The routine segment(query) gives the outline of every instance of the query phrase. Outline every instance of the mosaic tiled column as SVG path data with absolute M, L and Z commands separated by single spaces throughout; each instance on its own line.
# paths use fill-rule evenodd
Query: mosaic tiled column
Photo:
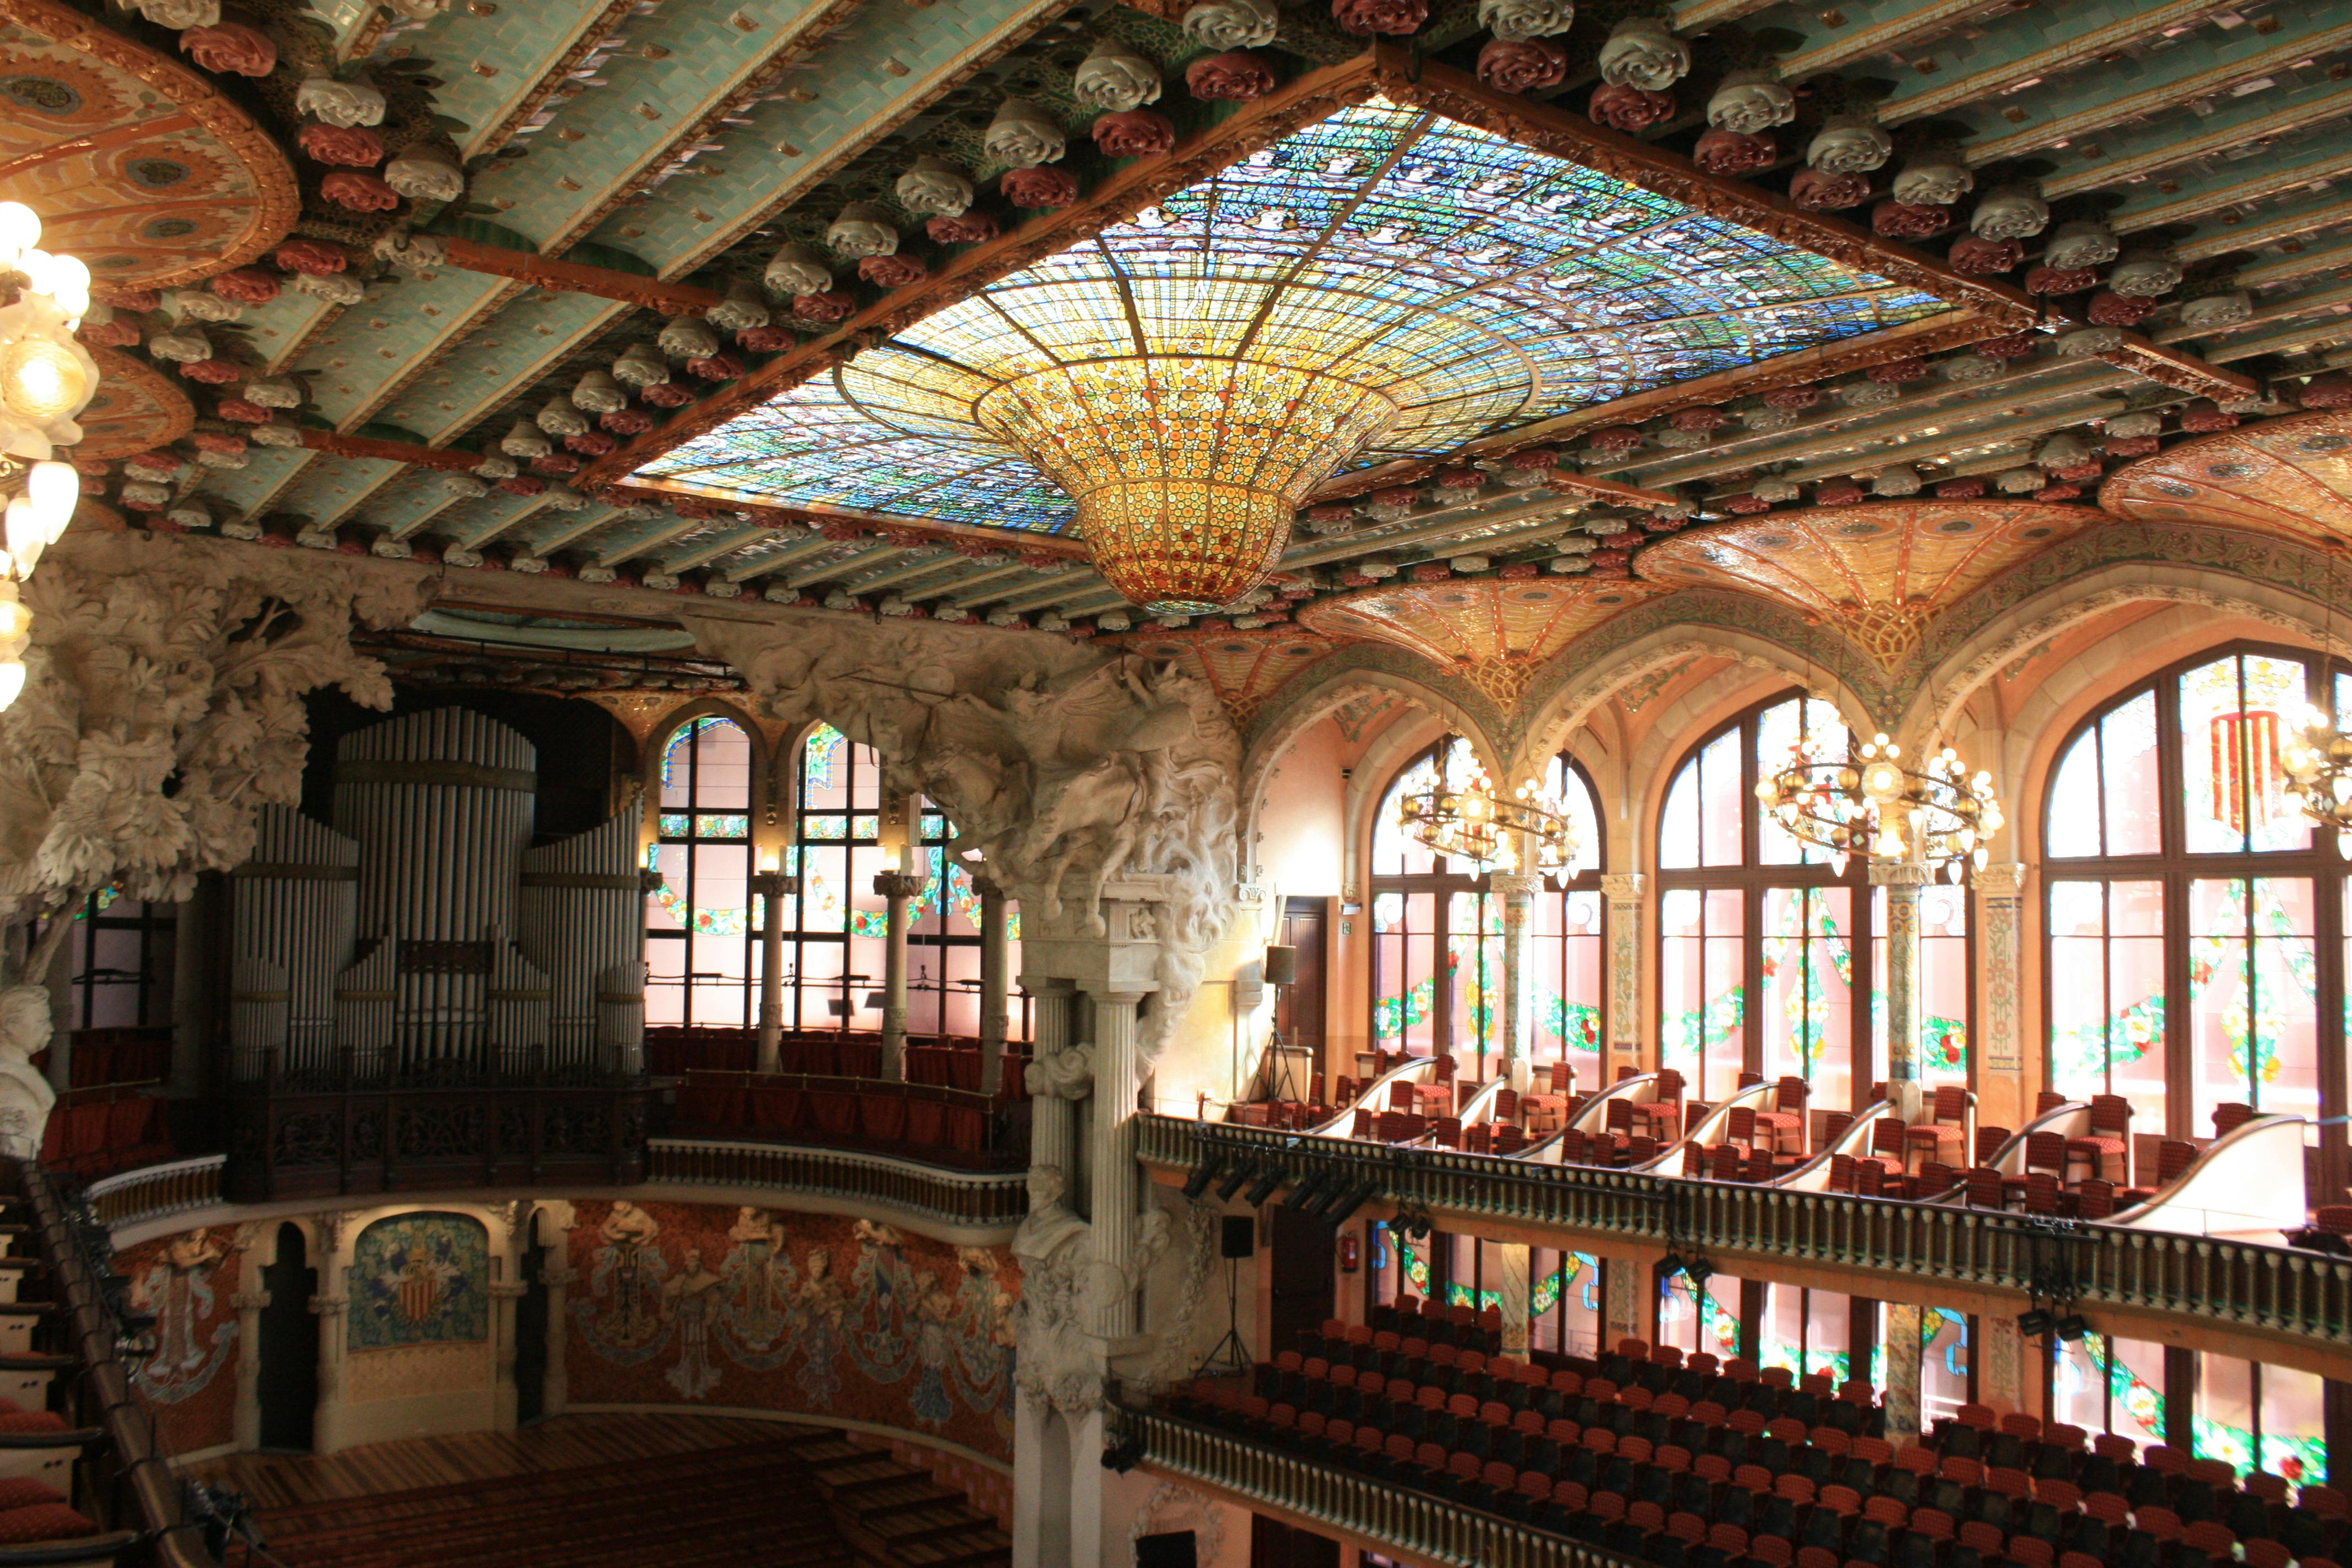
M 1885 889 L 1886 914 L 1886 971 L 1884 1004 L 1889 1046 L 1888 1078 L 1890 1104 L 1897 1101 L 1896 1085 L 1916 1084 L 1920 1077 L 1918 1058 L 1920 1012 L 1918 988 L 1920 889 L 1932 878 L 1929 867 L 1910 861 L 1884 862 L 1873 860 L 1867 868 L 1871 886 Z
M 1532 974 L 1528 954 L 1529 926 L 1534 896 L 1541 879 L 1532 874 L 1496 871 L 1489 874 L 1489 890 L 1502 900 L 1503 1005 L 1501 1016 L 1504 1069 L 1516 1088 L 1526 1089 L 1532 1038 Z
M 981 932 L 980 966 L 981 987 L 979 1029 L 982 1060 L 982 1092 L 993 1098 L 1001 1087 L 1008 1026 L 1009 972 L 1006 900 L 1003 888 L 986 877 L 974 877 L 973 883 L 980 903 Z
M 1980 1119 L 2015 1127 L 2029 1110 L 2031 1100 L 2024 1079 L 2021 998 L 2022 951 L 2022 908 L 2030 868 L 2017 862 L 1984 866 L 1973 877 L 1979 900 L 1976 948 L 1981 990 L 1977 1025 L 1969 1048 L 1974 1052 Z
M 1977 1355 L 1977 1401 L 2000 1414 L 2032 1413 L 2028 1404 L 2028 1345 L 2015 1318 L 2005 1313 L 1982 1314 L 1976 1320 L 1983 1342 Z
M 904 1080 L 908 1013 L 908 907 L 910 900 L 921 892 L 924 879 L 911 871 L 886 871 L 876 874 L 873 889 L 886 900 L 886 941 L 881 1057 L 881 1078 L 890 1080 Z
M 1498 1285 L 1503 1353 L 1524 1360 L 1529 1350 L 1530 1248 L 1524 1244 L 1506 1243 L 1497 1245 L 1500 1270 Z
M 1886 1440 L 1899 1447 L 1917 1442 L 1921 1432 L 1922 1325 L 1924 1310 L 1916 1304 L 1887 1302 L 1885 1307 L 1884 1351 L 1887 1379 L 1884 1400 Z
M 1641 873 L 1605 874 L 1600 880 L 1608 903 L 1607 1041 L 1602 1084 L 1578 1087 L 1586 1093 L 1599 1089 L 1613 1076 L 1613 1060 L 1625 1060 L 1638 1065 L 1642 1058 L 1643 972 L 1650 946 L 1643 940 L 1643 918 L 1646 877 Z

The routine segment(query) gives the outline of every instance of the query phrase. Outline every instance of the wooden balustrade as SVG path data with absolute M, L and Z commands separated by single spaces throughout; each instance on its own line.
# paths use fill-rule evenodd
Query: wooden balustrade
M 1140 1445 L 1142 1466 L 1151 1473 L 1203 1487 L 1245 1507 L 1277 1512 L 1311 1530 L 1322 1527 L 1384 1552 L 1484 1568 L 1637 1568 L 1635 1561 L 1507 1518 L 1395 1486 L 1292 1452 L 1266 1447 L 1157 1411 L 1114 1407 L 1109 1423 L 1119 1436 Z
M 212 1154 L 131 1170 L 89 1184 L 83 1194 L 99 1219 L 111 1229 L 186 1210 L 220 1203 L 225 1155 Z
M 976 1227 L 1010 1227 L 1027 1213 L 1026 1173 L 985 1173 L 948 1169 L 889 1156 L 844 1149 L 713 1140 L 656 1138 L 647 1144 L 646 1182 L 782 1190 L 893 1208 L 911 1215 Z
M 1520 1222 L 1598 1239 L 1612 1237 L 1876 1271 L 1918 1273 L 1947 1281 L 2021 1292 L 2063 1280 L 2077 1301 L 2150 1310 L 2352 1345 L 2352 1260 L 2288 1247 L 1905 1201 L 1539 1163 L 1442 1149 L 1412 1148 L 1149 1115 L 1140 1118 L 1139 1158 L 1172 1169 L 1191 1169 L 1205 1158 L 1284 1166 L 1294 1179 L 1340 1166 L 1355 1180 L 1378 1177 L 1382 1199 L 1445 1216 Z

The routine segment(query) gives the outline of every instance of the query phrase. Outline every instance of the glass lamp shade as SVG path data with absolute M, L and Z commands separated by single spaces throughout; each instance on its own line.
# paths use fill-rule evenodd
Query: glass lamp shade
M 63 345 L 40 336 L 26 335 L 0 349 L 0 399 L 10 412 L 34 424 L 47 424 L 68 416 L 82 405 L 89 389 L 89 376 L 74 353 Z
M 1053 367 L 1003 383 L 977 401 L 976 421 L 1028 457 L 1076 501 L 1079 528 L 1097 571 L 1130 602 L 1161 613 L 1197 614 L 1229 605 L 1265 580 L 1288 540 L 1292 515 L 1313 487 L 1350 459 L 1398 416 L 1398 405 L 1378 390 L 1320 372 L 1238 359 L 1168 355 L 1098 360 Z

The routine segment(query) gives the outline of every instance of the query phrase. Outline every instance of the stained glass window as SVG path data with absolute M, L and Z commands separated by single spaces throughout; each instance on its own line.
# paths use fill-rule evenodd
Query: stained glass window
M 2192 1419 L 2194 1457 L 2225 1459 L 2242 1476 L 2257 1468 L 2283 1477 L 2296 1486 L 2324 1484 L 2328 1479 L 2323 1381 L 2317 1374 L 2206 1353 L 2196 1357 L 2197 1376 Z
M 1855 1375 L 1849 1352 L 1852 1330 L 1853 1299 L 1843 1293 L 1769 1282 L 1764 1289 L 1759 1366 L 1782 1366 L 1799 1377 L 1820 1373 L 1840 1385 Z
M 1702 1283 L 1695 1282 L 1687 1273 L 1678 1273 L 1657 1284 L 1655 1344 L 1676 1346 L 1687 1355 L 1705 1351 L 1726 1362 L 1747 1355 L 1741 1321 L 1741 1281 L 1722 1273 L 1712 1274 Z
M 1742 1072 L 1805 1079 L 1811 1110 L 1855 1110 L 1885 1073 L 1884 891 L 1868 887 L 1866 864 L 1857 858 L 1840 875 L 1823 852 L 1798 841 L 1756 805 L 1755 784 L 1801 753 L 1819 761 L 1843 758 L 1853 742 L 1833 705 L 1790 691 L 1736 715 L 1689 749 L 1669 781 L 1659 824 L 1659 990 L 1661 1064 L 1682 1072 L 1695 1097 L 1713 1101 L 1736 1090 Z M 1962 889 L 1927 889 L 1922 897 L 1920 1058 L 1926 1079 L 1966 1082 L 1970 995 L 1967 895 Z
M 2090 1433 L 2111 1433 L 2129 1438 L 2145 1447 L 2165 1442 L 2164 1384 L 2167 1376 L 2164 1346 L 2155 1342 L 2115 1338 L 2088 1331 L 2077 1342 L 2051 1339 L 2051 1410 L 2053 1421 L 2076 1426 Z
M 2240 646 L 2197 656 L 2129 689 L 2084 720 L 2061 750 L 2048 784 L 2044 843 L 2055 874 L 2047 881 L 2049 1087 L 2073 1098 L 2112 1091 L 2133 1100 L 2136 1133 L 2210 1138 L 2216 1107 L 2233 1103 L 2315 1118 L 2343 1113 L 2323 1095 L 2323 1061 L 2346 1048 L 2346 902 L 2334 893 L 2341 868 L 2284 794 L 2279 746 L 2284 726 L 2305 703 L 2342 707 L 2347 677 L 2292 650 Z M 2315 1126 L 2313 1141 L 2338 1150 L 2341 1129 Z
M 172 1023 L 178 906 L 121 898 L 110 889 L 91 895 L 74 917 L 76 927 L 67 937 L 70 968 L 68 1022 L 72 1028 L 152 1027 Z
M 760 911 L 747 882 L 751 868 L 748 826 L 751 795 L 752 740 L 743 726 L 721 716 L 689 719 L 666 737 L 659 757 L 659 838 L 648 850 L 648 865 L 660 878 L 648 898 L 646 1022 L 653 1025 L 746 1026 L 755 1020 Z
M 1372 841 L 1372 1031 L 1376 1049 L 1422 1055 L 1452 1050 L 1465 1071 L 1483 1079 L 1498 1070 L 1503 1048 L 1503 969 L 1502 899 L 1488 889 L 1486 868 L 1473 862 L 1433 854 L 1403 829 L 1400 808 L 1406 796 L 1428 790 L 1443 776 L 1466 782 L 1475 764 L 1468 741 L 1450 736 L 1399 770 L 1375 815 Z M 1530 1059 L 1538 1065 L 1564 1060 L 1575 1068 L 1579 1089 L 1588 1092 L 1601 1081 L 1603 899 L 1599 887 L 1601 840 L 1591 783 L 1572 759 L 1552 758 L 1546 781 L 1575 826 L 1580 856 L 1564 889 L 1549 878 L 1537 894 L 1529 916 Z
M 1019 452 L 983 426 L 977 405 L 992 390 L 1059 367 L 1142 356 L 1243 359 L 1295 371 L 1339 372 L 1397 406 L 1351 459 L 1357 466 L 1450 450 L 1466 438 L 1940 312 L 1939 301 L 1597 173 L 1432 114 L 1378 100 L 1344 109 L 1094 237 L 941 309 L 887 342 L 657 459 L 638 476 L 671 487 L 741 499 L 1028 531 L 1066 528 L 1073 504 Z

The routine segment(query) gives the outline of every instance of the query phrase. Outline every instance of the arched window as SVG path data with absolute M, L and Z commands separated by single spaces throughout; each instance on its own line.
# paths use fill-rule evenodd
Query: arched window
M 750 892 L 752 737 L 740 724 L 721 716 L 691 719 L 671 732 L 659 756 L 658 837 L 647 858 L 662 882 L 647 899 L 647 1024 L 742 1026 L 755 1021 L 759 915 Z
M 1442 775 L 1465 783 L 1477 767 L 1468 741 L 1448 737 L 1401 769 L 1383 799 L 1374 823 L 1371 891 L 1373 903 L 1372 1028 L 1376 1047 L 1421 1055 L 1451 1052 L 1481 1079 L 1500 1069 L 1503 982 L 1502 901 L 1489 891 L 1486 866 L 1433 853 L 1405 832 L 1399 813 L 1404 797 L 1431 788 Z M 1603 900 L 1600 887 L 1602 847 L 1591 783 L 1580 766 L 1563 754 L 1549 762 L 1545 784 L 1566 805 L 1580 854 L 1564 889 L 1548 879 L 1531 910 L 1528 944 L 1532 1011 L 1531 1061 L 1573 1063 L 1580 1086 L 1599 1084 Z
M 1826 852 L 1799 842 L 1757 805 L 1758 779 L 1784 767 L 1799 745 L 1814 756 L 1843 757 L 1852 740 L 1833 705 L 1791 691 L 1769 700 L 1729 721 L 1692 747 L 1672 777 L 1659 824 L 1660 945 L 1659 997 L 1662 1066 L 1681 1071 L 1697 1097 L 1713 1101 L 1735 1090 L 1742 1072 L 1805 1079 L 1815 1110 L 1856 1109 L 1885 1071 L 1885 893 L 1869 886 L 1864 859 L 1838 871 Z M 1970 993 L 1966 890 L 1943 884 L 1922 889 L 1920 1072 L 1927 1083 L 1967 1081 Z
M 2214 1108 L 2226 1102 L 2313 1117 L 2343 1113 L 2342 1077 L 2321 1069 L 2342 1057 L 2345 1022 L 2344 866 L 2283 793 L 2282 730 L 2306 700 L 2341 714 L 2352 706 L 2352 675 L 2294 650 L 2242 645 L 2197 656 L 2110 700 L 2070 736 L 2049 779 L 2044 822 L 2048 1086 L 2073 1098 L 2110 1091 L 2133 1100 L 2136 1131 L 2208 1137 Z

